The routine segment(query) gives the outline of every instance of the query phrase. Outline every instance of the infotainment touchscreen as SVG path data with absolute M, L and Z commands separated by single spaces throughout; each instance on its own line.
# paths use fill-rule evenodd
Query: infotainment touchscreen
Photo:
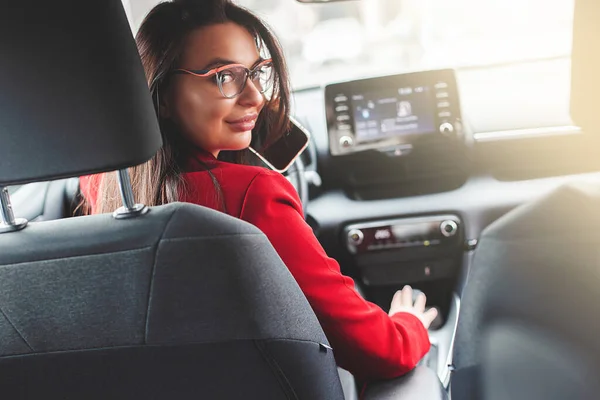
M 363 142 L 402 135 L 408 135 L 435 132 L 435 125 L 434 111 L 430 105 L 431 101 L 429 88 L 424 86 L 417 87 L 405 87 L 397 89 L 393 88 L 388 90 L 374 91 L 358 94 L 353 94 L 350 102 L 353 114 L 355 139 L 359 142 Z
M 455 135 L 460 127 L 460 109 L 453 70 L 440 70 L 374 78 L 328 85 L 325 90 L 327 120 L 331 154 L 342 155 L 365 150 L 380 150 L 400 154 L 411 150 L 413 145 L 421 138 L 428 137 L 434 140 L 438 137 Z

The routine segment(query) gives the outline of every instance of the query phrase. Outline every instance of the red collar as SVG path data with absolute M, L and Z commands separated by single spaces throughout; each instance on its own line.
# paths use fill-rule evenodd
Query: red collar
M 193 172 L 202 171 L 216 167 L 218 160 L 214 156 L 214 155 L 208 152 L 203 149 L 192 144 L 186 145 L 186 150 L 183 155 L 182 166 L 183 172 Z

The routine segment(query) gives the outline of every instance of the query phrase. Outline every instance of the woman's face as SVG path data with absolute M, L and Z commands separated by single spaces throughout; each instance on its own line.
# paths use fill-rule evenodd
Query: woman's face
M 200 77 L 188 74 L 173 75 L 161 109 L 161 115 L 172 120 L 181 130 L 187 139 L 216 157 L 221 150 L 242 150 L 250 145 L 252 129 L 265 102 L 265 97 L 251 80 L 247 80 L 243 91 L 234 98 L 226 98 L 221 94 L 214 75 L 207 77 Z M 251 70 L 261 59 L 253 37 L 246 29 L 234 23 L 229 22 L 204 27 L 193 31 L 186 40 L 178 68 L 189 70 L 207 70 L 229 64 L 241 64 Z

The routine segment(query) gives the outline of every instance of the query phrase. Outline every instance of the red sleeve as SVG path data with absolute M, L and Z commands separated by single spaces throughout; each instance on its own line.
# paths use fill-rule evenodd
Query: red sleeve
M 315 312 L 333 349 L 337 364 L 348 370 L 361 380 L 387 379 L 402 375 L 414 368 L 420 359 L 429 351 L 430 345 L 427 331 L 417 317 L 407 313 L 398 313 L 390 317 L 378 306 L 363 299 L 355 289 L 353 280 L 341 274 L 339 264 L 327 255 L 303 217 L 301 203 L 293 186 L 281 175 L 269 170 L 259 174 L 250 185 L 244 200 L 241 217 L 263 231 L 295 278 Z

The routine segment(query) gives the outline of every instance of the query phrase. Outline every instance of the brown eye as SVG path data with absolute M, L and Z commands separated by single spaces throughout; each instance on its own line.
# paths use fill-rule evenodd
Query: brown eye
M 233 72 L 228 70 L 225 70 L 216 75 L 219 82 L 223 85 L 223 84 L 227 84 L 232 82 L 235 80 L 235 76 Z

